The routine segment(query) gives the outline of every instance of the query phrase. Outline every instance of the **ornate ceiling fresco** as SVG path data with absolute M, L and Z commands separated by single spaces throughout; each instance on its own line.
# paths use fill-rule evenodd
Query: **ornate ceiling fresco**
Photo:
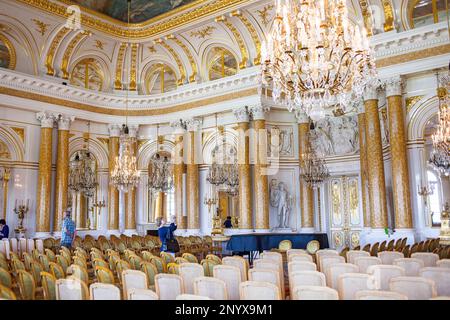
M 140 23 L 190 3 L 194 2 L 196 0 L 131 0 L 131 6 L 130 23 Z M 106 15 L 112 18 L 125 22 L 127 22 L 127 0 L 63 0 L 64 3 L 72 2 L 83 7 Z

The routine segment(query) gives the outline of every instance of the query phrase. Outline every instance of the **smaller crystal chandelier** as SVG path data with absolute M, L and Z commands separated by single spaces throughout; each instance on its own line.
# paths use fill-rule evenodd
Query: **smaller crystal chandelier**
M 159 152 L 159 126 L 157 126 L 156 143 L 156 149 L 157 151 L 150 161 L 150 165 L 151 171 L 149 178 L 148 188 L 154 193 L 161 192 L 166 192 L 170 191 L 173 187 L 174 183 L 173 176 L 173 165 L 169 160 L 167 156 L 161 156 Z
M 302 155 L 301 168 L 300 178 L 305 181 L 308 186 L 315 189 L 325 182 L 330 176 L 329 172 L 325 164 L 324 160 L 319 158 L 313 148 L 310 142 L 308 142 L 307 148 L 306 152 Z
M 441 86 L 437 90 L 437 94 L 439 101 L 439 110 L 438 117 L 439 121 L 437 130 L 432 136 L 433 146 L 433 150 L 430 157 L 429 162 L 441 175 L 448 176 L 450 175 L 450 99 L 447 91 L 450 89 L 450 72 L 444 76 L 438 81 L 438 85 L 440 81 Z
M 92 156 L 89 150 L 90 128 L 90 122 L 88 122 L 88 135 L 84 139 L 84 143 L 83 149 L 79 151 L 75 154 L 75 158 L 69 162 L 69 177 L 68 186 L 69 190 L 75 193 L 80 193 L 84 194 L 87 198 L 94 196 L 97 185 L 98 186 L 96 170 L 96 160 Z

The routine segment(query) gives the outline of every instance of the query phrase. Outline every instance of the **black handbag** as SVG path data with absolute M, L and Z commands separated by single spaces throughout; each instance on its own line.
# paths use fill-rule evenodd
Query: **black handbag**
M 170 231 L 167 235 L 166 241 L 167 251 L 171 252 L 176 253 L 180 251 L 180 247 L 178 241 L 172 236 Z

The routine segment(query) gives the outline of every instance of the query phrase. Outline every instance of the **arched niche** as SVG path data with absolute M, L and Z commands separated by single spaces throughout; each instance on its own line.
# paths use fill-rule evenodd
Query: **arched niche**
M 6 36 L 1 33 L 0 34 L 0 67 L 2 68 L 15 69 L 16 63 L 16 52 L 14 47 L 12 43 Z
M 178 80 L 177 75 L 173 68 L 167 64 L 161 63 L 155 63 L 148 69 L 144 80 L 145 92 L 150 95 L 163 94 L 163 93 L 172 91 L 177 89 L 177 84 Z

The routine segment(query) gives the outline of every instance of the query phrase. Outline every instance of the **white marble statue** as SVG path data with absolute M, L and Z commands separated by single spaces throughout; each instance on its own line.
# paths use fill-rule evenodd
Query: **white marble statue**
M 270 202 L 271 206 L 277 209 L 278 225 L 276 228 L 289 228 L 289 222 L 291 207 L 291 202 L 292 198 L 287 190 L 286 191 L 285 185 L 282 181 L 277 184 L 277 180 L 273 179 L 270 186 Z

